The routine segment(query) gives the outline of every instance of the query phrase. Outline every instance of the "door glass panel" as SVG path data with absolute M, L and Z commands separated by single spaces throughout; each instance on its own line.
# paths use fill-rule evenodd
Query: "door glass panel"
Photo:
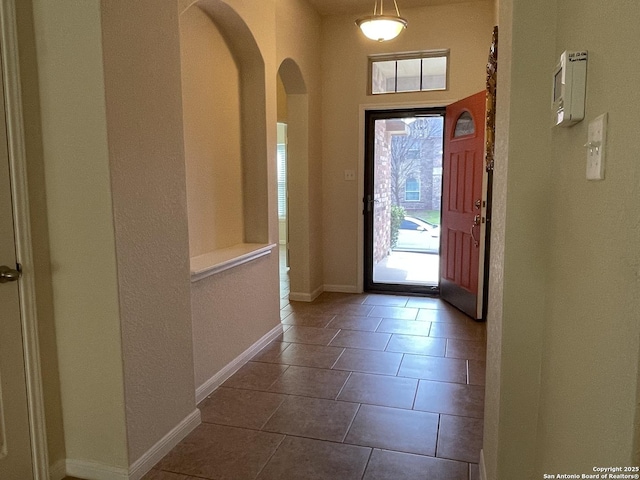
M 432 116 L 392 117 L 373 120 L 373 147 L 373 182 L 368 210 L 372 218 L 371 251 L 372 279 L 373 284 L 433 287 L 439 285 L 440 217 L 444 118 L 440 115 Z
M 475 127 L 473 119 L 469 112 L 466 111 L 461 114 L 456 122 L 454 137 L 458 137 L 470 135 L 475 133 Z

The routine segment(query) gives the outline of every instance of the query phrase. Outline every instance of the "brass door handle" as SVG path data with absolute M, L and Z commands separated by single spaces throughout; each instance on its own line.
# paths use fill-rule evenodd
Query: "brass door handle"
M 474 218 L 473 224 L 472 224 L 470 232 L 472 238 L 474 242 L 474 247 L 479 247 L 479 241 L 475 236 L 475 227 L 480 225 L 481 221 L 481 216 L 480 214 L 476 214 Z
M 13 269 L 3 264 L 0 268 L 0 283 L 15 282 L 20 278 L 21 274 L 18 270 Z

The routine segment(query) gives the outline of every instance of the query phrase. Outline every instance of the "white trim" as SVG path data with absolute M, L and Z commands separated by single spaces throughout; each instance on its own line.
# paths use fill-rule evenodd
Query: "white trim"
M 0 2 L 0 39 L 2 51 L 2 66 L 10 171 L 12 191 L 17 262 L 23 266 L 23 273 L 20 283 L 20 308 L 23 337 L 29 418 L 34 480 L 49 480 L 48 452 L 47 445 L 38 335 L 31 233 L 29 215 L 30 210 L 29 206 L 26 161 L 21 100 L 22 96 L 20 81 L 15 6 L 15 0 Z
M 313 302 L 318 296 L 322 294 L 324 290 L 322 285 L 310 293 L 290 292 L 288 297 L 290 301 L 309 302 Z
M 350 293 L 362 293 L 363 291 L 361 284 L 357 286 L 349 285 L 324 285 L 324 291 L 327 292 Z
M 65 459 L 62 459 L 57 462 L 49 467 L 49 480 L 63 480 L 66 476 L 66 463 Z
M 147 473 L 182 440 L 201 424 L 201 411 L 196 408 L 176 426 L 137 460 L 128 469 L 111 466 L 96 462 L 68 459 L 58 462 L 52 467 L 50 480 L 62 480 L 66 475 L 82 478 L 90 478 L 94 480 L 139 480 Z
M 191 258 L 190 262 L 191 266 L 191 283 L 196 282 L 210 276 L 252 261 L 264 256 L 269 255 L 276 244 L 246 244 L 244 243 L 211 252 Z
M 244 365 L 264 347 L 279 335 L 283 333 L 283 326 L 279 324 L 223 368 L 200 386 L 196 390 L 196 403 L 198 404 L 202 401 L 215 390 L 232 375 Z
M 193 412 L 186 417 L 175 427 L 130 466 L 129 471 L 128 480 L 139 480 L 148 472 L 181 441 L 197 427 L 201 424 L 201 414 L 200 410 L 196 408 Z
M 129 480 L 129 474 L 127 469 L 116 467 L 95 462 L 90 462 L 79 460 L 66 459 L 66 471 L 67 475 L 82 478 L 89 478 L 93 480 Z
M 485 463 L 484 456 L 484 452 L 482 448 L 480 452 L 479 472 L 480 476 L 480 480 L 487 480 L 486 466 Z

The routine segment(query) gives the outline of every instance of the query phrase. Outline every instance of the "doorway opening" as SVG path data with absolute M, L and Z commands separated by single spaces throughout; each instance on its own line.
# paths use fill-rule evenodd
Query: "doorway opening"
M 277 150 L 276 154 L 277 172 L 277 192 L 278 214 L 279 240 L 279 260 L 280 282 L 280 299 L 287 299 L 290 292 L 289 271 L 289 264 L 288 233 L 289 229 L 288 220 L 287 167 L 287 123 L 277 122 Z
M 442 199 L 442 171 L 445 109 L 441 108 L 369 111 L 365 113 L 365 195 L 364 199 L 365 259 L 364 287 L 368 291 L 430 294 L 437 294 L 439 290 L 441 205 Z

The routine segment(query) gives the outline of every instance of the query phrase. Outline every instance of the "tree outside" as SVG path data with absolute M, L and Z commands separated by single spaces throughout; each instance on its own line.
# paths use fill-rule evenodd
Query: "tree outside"
M 439 223 L 440 215 L 442 164 L 443 132 L 443 117 L 438 115 L 433 117 L 418 117 L 403 119 L 407 124 L 406 133 L 391 136 L 390 174 L 391 198 L 393 205 L 403 207 L 409 215 L 417 216 L 433 223 Z

